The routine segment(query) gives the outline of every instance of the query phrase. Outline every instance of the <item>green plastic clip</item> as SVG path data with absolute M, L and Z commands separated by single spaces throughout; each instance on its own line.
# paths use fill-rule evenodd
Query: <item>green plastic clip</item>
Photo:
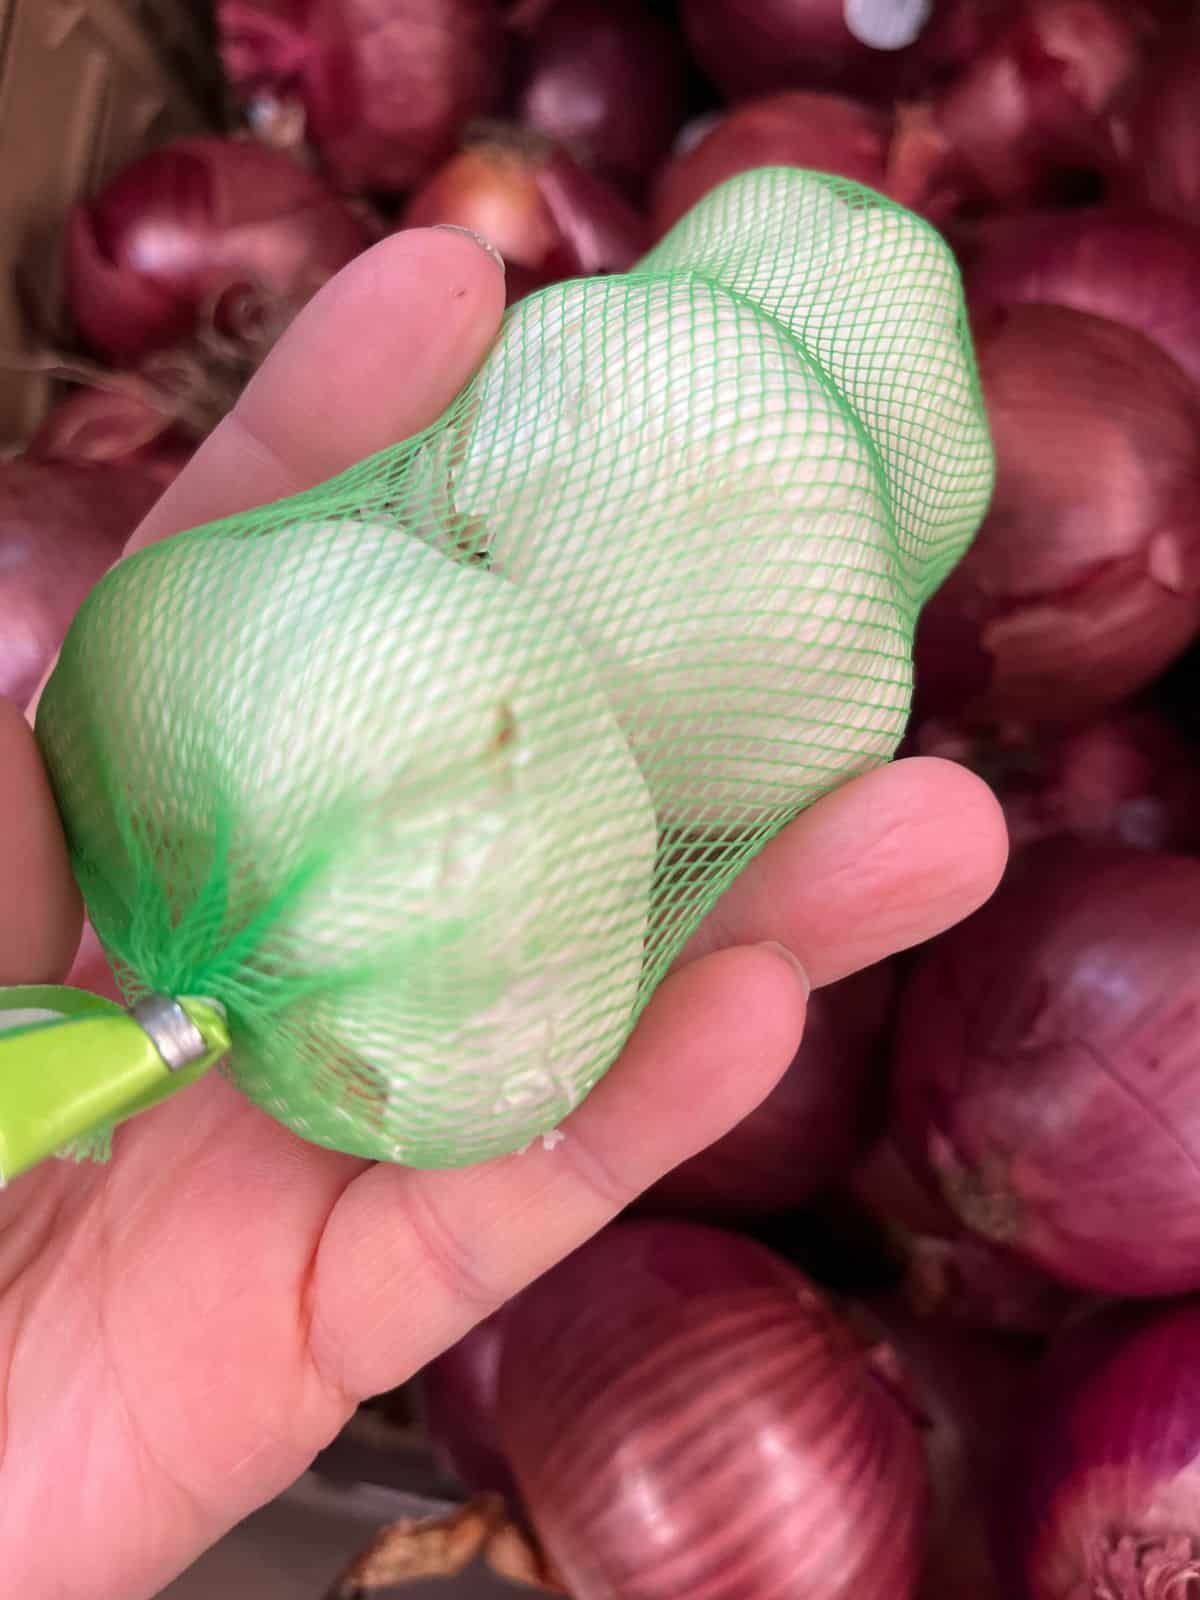
M 198 1080 L 228 1052 L 230 1040 L 224 1012 L 215 1003 L 201 999 L 152 997 L 130 1010 L 102 997 L 64 987 L 0 988 L 0 1185 L 82 1138 L 141 1113 Z

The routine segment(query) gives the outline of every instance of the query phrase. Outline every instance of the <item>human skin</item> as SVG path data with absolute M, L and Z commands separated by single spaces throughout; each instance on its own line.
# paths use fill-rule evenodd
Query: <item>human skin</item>
M 933 935 L 977 907 L 998 881 L 1007 848 L 1000 813 L 985 786 L 954 764 L 914 758 L 853 781 L 810 808 L 765 849 L 701 928 L 639 1022 L 620 1060 L 566 1126 L 562 1143 L 456 1172 L 425 1172 L 367 1163 L 303 1143 L 215 1076 L 121 1130 L 109 1165 L 47 1164 L 0 1193 L 0 1562 L 7 1592 L 54 1600 L 135 1600 L 152 1595 L 228 1528 L 295 1479 L 364 1397 L 398 1384 L 591 1234 L 671 1168 L 722 1135 L 767 1094 L 792 1058 L 801 1034 L 809 984 L 822 985 Z M 477 366 L 500 324 L 505 288 L 495 260 L 458 231 L 416 230 L 390 237 L 353 263 L 299 317 L 238 404 L 143 523 L 133 546 L 303 489 L 433 421 Z M 58 982 L 70 968 L 82 916 L 44 772 L 26 719 L 0 703 L 0 983 Z

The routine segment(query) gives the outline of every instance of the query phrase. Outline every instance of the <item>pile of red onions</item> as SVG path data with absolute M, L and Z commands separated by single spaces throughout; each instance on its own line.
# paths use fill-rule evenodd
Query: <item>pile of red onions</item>
M 1071 722 L 1091 716 L 1143 688 L 1181 652 L 1200 627 L 1200 392 L 1165 352 L 1128 327 L 1080 312 L 1042 304 L 988 309 L 976 317 L 976 340 L 983 388 L 997 453 L 997 482 L 991 509 L 971 549 L 921 616 L 916 645 L 918 715 L 960 715 L 974 722 Z
M 799 1206 L 828 1182 L 846 1171 L 878 1129 L 886 1097 L 883 1061 L 884 1035 L 892 1014 L 895 985 L 891 967 L 881 964 L 813 993 L 809 1002 L 804 1038 L 796 1058 L 771 1094 L 726 1136 L 667 1175 L 643 1198 L 642 1207 L 660 1212 L 728 1219 L 783 1212 Z
M 561 0 L 533 35 L 517 101 L 518 116 L 523 125 L 563 144 L 578 160 L 638 192 L 666 154 L 687 110 L 687 61 L 679 33 L 646 10 L 640 0 Z
M 753 1241 L 689 1224 L 645 1222 L 609 1228 L 511 1303 L 505 1315 L 497 1411 L 499 1431 L 533 1524 L 574 1600 L 637 1594 L 668 1600 L 759 1600 L 782 1594 L 804 1594 L 828 1600 L 904 1600 L 915 1593 L 926 1513 L 925 1465 L 916 1405 L 891 1349 L 863 1342 L 804 1278 Z
M 1200 859 L 1055 839 L 1021 852 L 991 903 L 927 951 L 904 997 L 895 1044 L 896 1123 L 910 1157 L 929 1171 L 960 1218 L 979 1233 L 1069 1284 L 1126 1297 L 1174 1293 L 1200 1286 L 1200 964 L 1197 959 Z
M 1148 46 L 1157 30 L 1153 8 L 1117 0 L 1021 0 L 1010 22 L 936 100 L 937 123 L 976 197 L 991 204 L 1016 205 L 1060 192 L 1065 179 L 1081 171 L 1099 173 L 1112 164 L 1113 148 L 1108 118 L 1138 80 Z
M 68 216 L 65 265 L 68 302 L 82 335 L 99 353 L 123 364 L 187 340 L 204 327 L 235 342 L 254 343 L 262 339 L 264 324 L 277 330 L 322 284 L 368 244 L 367 228 L 326 183 L 285 155 L 251 142 L 202 137 L 175 142 L 132 163 L 87 203 L 76 206 Z
M 623 196 L 604 179 L 583 169 L 566 151 L 535 135 L 496 125 L 445 163 L 411 198 L 401 218 L 405 226 L 457 225 L 475 230 L 494 244 L 505 258 L 509 301 L 562 278 L 628 270 L 648 243 L 643 222 Z
M 24 707 L 55 655 L 78 606 L 119 555 L 136 526 L 161 493 L 161 480 L 139 465 L 73 464 L 57 461 L 13 460 L 0 464 L 0 615 L 5 620 L 0 635 L 0 695 Z
M 1200 1585 L 1200 1417 L 1196 1354 L 1200 1348 L 1200 1301 L 1192 1299 L 1165 1306 L 1116 1306 L 1100 1310 L 1061 1338 L 1048 1359 L 1024 1411 L 1028 1425 L 1005 1475 L 1005 1497 L 998 1500 L 996 1546 L 1010 1566 L 1013 1590 L 1036 1600 L 1073 1600 L 1093 1596 L 1127 1600 L 1189 1600 Z
M 1136 330 L 1160 345 L 1196 383 L 1200 384 L 1200 322 L 1194 311 L 1200 300 L 1200 228 L 1132 211 L 1098 208 L 1072 212 L 1043 212 L 980 222 L 956 240 L 963 265 L 969 302 L 975 309 L 1032 302 L 1063 306 L 1105 317 Z
M 306 133 L 327 171 L 342 188 L 358 192 L 404 191 L 450 155 L 468 122 L 493 110 L 503 90 L 505 34 L 501 9 L 493 0 L 265 0 L 218 0 L 217 10 L 223 62 L 230 85 L 254 116 L 292 101 L 301 108 Z
M 1123 707 L 1078 728 L 1029 730 L 1009 738 L 981 738 L 929 723 L 915 732 L 915 749 L 965 763 L 987 780 L 1002 803 L 1013 847 L 1064 834 L 1087 840 L 1185 852 L 1200 851 L 1200 752 L 1161 711 L 1148 707 Z
M 829 86 L 880 95 L 911 94 L 949 74 L 971 59 L 991 36 L 1009 11 L 1005 0 L 906 0 L 882 6 L 867 0 L 682 0 L 681 14 L 689 42 L 699 64 L 727 96 L 735 98 L 781 88 Z

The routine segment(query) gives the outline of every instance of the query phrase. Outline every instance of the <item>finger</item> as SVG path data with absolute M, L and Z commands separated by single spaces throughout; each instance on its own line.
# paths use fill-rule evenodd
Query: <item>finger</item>
M 504 307 L 504 279 L 499 257 L 463 231 L 421 228 L 392 235 L 350 263 L 306 306 L 227 416 L 135 532 L 129 550 L 193 526 L 295 494 L 317 484 L 432 423 L 470 378 L 497 333 Z
M 934 758 L 911 758 L 863 776 L 817 802 L 771 841 L 728 891 L 682 953 L 681 964 L 729 946 L 774 939 L 796 953 L 815 986 L 826 984 L 932 937 L 968 915 L 989 897 L 1004 870 L 1009 842 L 1002 812 L 991 790 L 963 766 Z
M 792 1059 L 802 1030 L 808 982 L 783 951 L 746 949 L 721 952 L 668 978 L 647 1008 L 617 1065 L 565 1124 L 563 1141 L 548 1149 L 542 1141 L 523 1154 L 457 1172 L 415 1172 L 381 1165 L 354 1180 L 331 1213 L 314 1263 L 310 1294 L 311 1352 L 319 1372 L 336 1391 L 354 1400 L 395 1385 L 599 1228 L 666 1172 L 719 1137 L 762 1100 Z
M 12 704 L 0 698 L 0 984 L 59 982 L 68 969 L 81 934 L 82 907 L 69 865 L 64 838 L 50 787 L 34 738 L 23 714 Z

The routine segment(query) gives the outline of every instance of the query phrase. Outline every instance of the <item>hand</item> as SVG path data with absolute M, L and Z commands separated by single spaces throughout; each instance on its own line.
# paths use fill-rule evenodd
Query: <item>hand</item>
M 646 1011 L 619 1062 L 567 1125 L 565 1142 L 460 1172 L 427 1173 L 365 1163 L 304 1144 L 215 1077 L 121 1130 L 109 1166 L 47 1165 L 0 1195 L 0 1567 L 5 1592 L 55 1600 L 132 1600 L 152 1594 L 227 1528 L 296 1478 L 364 1397 L 399 1383 L 603 1224 L 666 1171 L 724 1133 L 768 1092 L 793 1055 L 802 1031 L 807 983 L 824 984 L 936 933 L 977 906 L 995 886 L 1007 848 L 998 810 L 985 787 L 961 768 L 916 759 L 862 777 L 813 806 L 773 842 L 720 904 Z M 479 363 L 501 320 L 504 284 L 494 261 L 461 233 L 423 230 L 391 237 L 355 262 L 300 317 L 229 416 L 137 532 L 134 544 L 301 490 L 433 420 Z M 46 780 L 28 726 L 0 709 L 0 982 L 58 981 L 69 966 L 81 918 Z

